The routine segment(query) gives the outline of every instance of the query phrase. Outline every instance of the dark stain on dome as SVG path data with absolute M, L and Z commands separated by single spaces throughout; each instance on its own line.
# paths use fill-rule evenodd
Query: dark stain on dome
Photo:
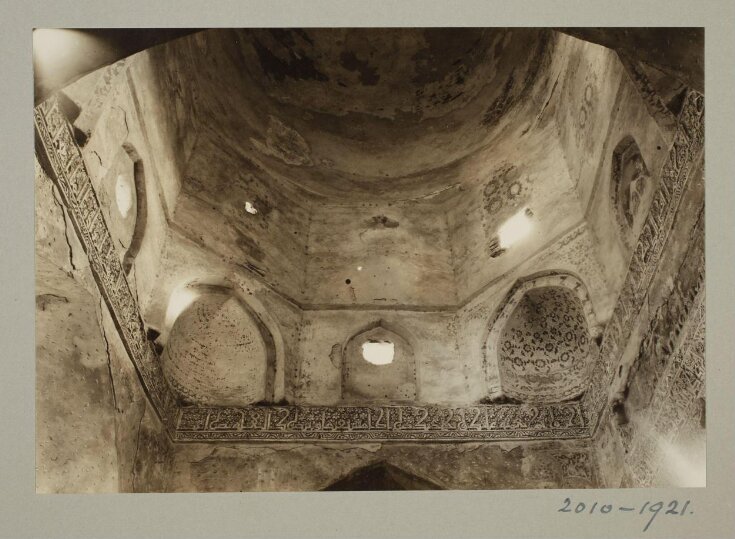
M 360 81 L 363 85 L 370 86 L 376 85 L 380 79 L 376 68 L 372 66 L 367 62 L 358 58 L 353 51 L 343 51 L 340 55 L 340 64 L 347 70 L 358 72 Z
M 298 47 L 295 36 L 299 36 L 306 41 L 311 44 L 311 40 L 305 32 L 301 31 L 296 33 L 286 30 L 275 30 L 269 30 L 269 35 L 276 44 L 277 53 L 257 39 L 253 39 L 253 44 L 259 59 L 261 68 L 271 79 L 282 82 L 286 77 L 297 80 L 314 80 L 322 82 L 328 81 L 329 77 L 317 69 L 313 59 L 306 55 L 302 49 Z

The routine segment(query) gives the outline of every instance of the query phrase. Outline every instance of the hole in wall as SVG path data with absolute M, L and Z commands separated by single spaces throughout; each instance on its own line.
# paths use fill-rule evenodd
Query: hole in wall
M 132 207 L 133 200 L 133 196 L 130 179 L 124 175 L 122 174 L 117 176 L 115 187 L 115 199 L 117 208 L 120 214 L 123 218 L 127 217 Z
M 387 341 L 368 341 L 362 344 L 362 354 L 364 359 L 368 362 L 375 365 L 386 365 L 392 363 L 394 356 L 394 343 Z
M 396 228 L 399 226 L 399 222 L 384 215 L 373 216 L 368 226 L 371 228 Z
M 345 283 L 349 285 L 350 283 L 351 285 L 351 278 L 350 280 L 349 278 L 345 280 Z
M 160 331 L 152 327 L 147 327 L 146 330 L 146 335 L 148 339 L 152 342 L 156 340 L 160 335 Z
M 524 208 L 509 219 L 498 229 L 498 243 L 500 249 L 506 249 L 526 238 L 532 230 L 533 226 L 532 220 L 533 214 L 530 209 Z

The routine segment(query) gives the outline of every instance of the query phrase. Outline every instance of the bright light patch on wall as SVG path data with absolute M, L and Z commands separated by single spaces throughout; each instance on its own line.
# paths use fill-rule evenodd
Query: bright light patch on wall
M 117 178 L 115 188 L 115 199 L 118 210 L 124 219 L 127 216 L 132 206 L 132 192 L 129 182 L 125 176 L 121 174 Z
M 42 54 L 44 59 L 53 59 L 58 56 L 62 56 L 79 47 L 80 42 L 85 41 L 90 41 L 90 38 L 78 31 L 65 29 L 35 29 L 33 32 L 33 41 L 34 53 L 37 55 Z
M 38 74 L 54 81 L 61 81 L 60 74 L 64 72 L 64 67 L 76 64 L 85 67 L 85 62 L 92 53 L 97 58 L 110 54 L 110 46 L 102 40 L 78 30 L 68 29 L 34 29 L 33 34 L 33 54 L 34 68 L 38 70 Z
M 182 287 L 175 290 L 170 297 L 166 313 L 166 325 L 169 329 L 173 324 L 181 313 L 197 298 L 198 294 L 195 290 L 189 287 Z
M 253 215 L 258 213 L 258 211 L 250 201 L 246 201 L 245 205 L 245 209 L 248 213 L 253 214 Z
M 533 223 L 531 219 L 533 213 L 528 208 L 524 208 L 509 219 L 499 228 L 498 233 L 500 248 L 505 249 L 521 241 L 529 235 L 533 227 Z
M 706 457 L 705 442 L 703 438 L 687 444 L 681 443 L 677 444 L 658 438 L 658 445 L 663 470 L 665 470 L 672 485 L 678 487 L 706 487 Z
M 362 346 L 362 350 L 363 358 L 368 362 L 375 365 L 386 365 L 392 363 L 394 356 L 394 344 L 391 342 L 365 342 Z
M 357 269 L 357 271 L 362 271 L 363 267 L 362 266 L 358 266 Z

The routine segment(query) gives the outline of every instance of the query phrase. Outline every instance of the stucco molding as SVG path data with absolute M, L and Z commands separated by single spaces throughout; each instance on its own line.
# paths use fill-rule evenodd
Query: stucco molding
M 347 406 L 255 406 L 247 408 L 217 408 L 193 407 L 181 409 L 176 427 L 175 441 L 409 441 L 423 440 L 456 442 L 464 441 L 526 440 L 588 437 L 589 429 L 578 402 L 549 405 L 486 405 L 453 407 L 445 406 L 383 405 Z

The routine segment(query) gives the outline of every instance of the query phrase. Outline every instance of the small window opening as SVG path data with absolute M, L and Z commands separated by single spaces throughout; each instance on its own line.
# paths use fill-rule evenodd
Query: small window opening
M 532 218 L 534 214 L 529 208 L 524 208 L 509 219 L 499 228 L 498 233 L 499 245 L 500 249 L 506 249 L 526 238 L 531 233 L 533 226 Z
M 368 362 L 375 365 L 386 365 L 392 363 L 394 356 L 394 344 L 389 341 L 385 341 L 381 342 L 377 341 L 370 341 L 363 343 L 362 350 L 363 358 Z
M 118 210 L 123 218 L 126 218 L 132 207 L 133 200 L 132 197 L 132 191 L 129 179 L 125 175 L 119 174 L 116 180 L 115 189 L 115 199 Z

